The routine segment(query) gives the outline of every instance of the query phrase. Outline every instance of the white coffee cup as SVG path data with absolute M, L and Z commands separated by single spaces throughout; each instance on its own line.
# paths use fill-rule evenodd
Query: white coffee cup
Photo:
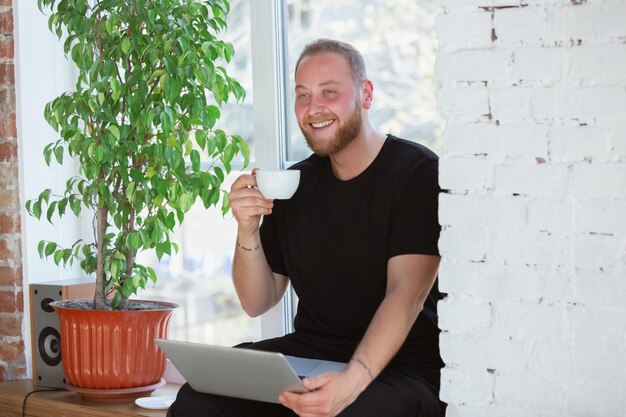
M 266 199 L 290 199 L 298 188 L 300 177 L 300 170 L 282 170 L 278 171 L 258 170 L 256 172 L 256 180 L 259 191 L 261 192 Z

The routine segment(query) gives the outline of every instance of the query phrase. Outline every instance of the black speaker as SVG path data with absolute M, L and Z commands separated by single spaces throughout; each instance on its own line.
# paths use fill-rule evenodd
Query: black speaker
M 62 366 L 62 360 L 59 327 L 59 320 L 54 310 L 50 305 L 51 301 L 92 298 L 95 290 L 95 283 L 93 279 L 77 279 L 75 280 L 63 280 L 34 284 L 30 284 L 30 303 L 33 370 L 33 382 L 37 385 L 49 387 L 65 388 L 66 381 Z

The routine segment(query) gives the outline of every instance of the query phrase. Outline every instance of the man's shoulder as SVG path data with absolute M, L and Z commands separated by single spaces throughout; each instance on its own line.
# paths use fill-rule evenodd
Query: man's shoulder
M 427 147 L 419 143 L 397 137 L 392 135 L 388 135 L 387 140 L 387 145 L 392 158 L 409 159 L 416 161 L 422 160 L 426 161 L 431 160 L 436 162 L 439 158 L 435 153 Z
M 305 159 L 290 166 L 288 169 L 292 169 L 299 170 L 303 172 L 309 171 L 315 169 L 320 166 L 323 162 L 323 158 L 315 154 L 312 154 Z

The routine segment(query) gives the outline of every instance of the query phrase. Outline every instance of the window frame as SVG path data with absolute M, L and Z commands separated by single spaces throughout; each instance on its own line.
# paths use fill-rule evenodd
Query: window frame
M 287 26 L 285 18 L 286 4 L 285 0 L 270 0 L 262 2 L 250 0 L 250 8 L 252 40 L 253 104 L 255 148 L 255 167 L 262 169 L 283 169 L 287 167 L 286 155 L 288 135 L 287 91 L 289 84 L 286 33 Z M 290 286 L 281 302 L 261 317 L 261 335 L 263 339 L 280 336 L 293 331 L 293 319 L 295 315 L 295 297 Z

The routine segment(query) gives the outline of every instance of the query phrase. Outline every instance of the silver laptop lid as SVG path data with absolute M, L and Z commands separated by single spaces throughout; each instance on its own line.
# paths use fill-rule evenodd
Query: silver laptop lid
M 201 392 L 247 399 L 277 403 L 279 395 L 286 390 L 296 392 L 305 392 L 299 378 L 282 354 L 255 350 L 224 347 L 170 340 L 156 339 L 158 345 L 194 390 Z

